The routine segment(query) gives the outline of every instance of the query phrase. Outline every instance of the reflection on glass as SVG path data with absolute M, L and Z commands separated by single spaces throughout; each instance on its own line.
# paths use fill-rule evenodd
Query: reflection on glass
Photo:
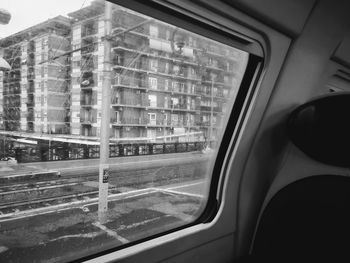
M 150 236 L 192 222 L 201 214 L 206 203 L 211 176 L 210 169 L 230 109 L 233 104 L 247 65 L 248 57 L 247 53 L 116 5 L 112 9 L 112 33 L 107 37 L 111 45 L 111 58 L 104 54 L 105 3 L 97 0 L 86 3 L 78 10 L 51 18 L 0 39 L 1 56 L 12 68 L 0 70 L 0 262 L 62 262 L 91 254 Z M 99 192 L 98 171 L 99 167 L 103 78 L 104 61 L 112 62 L 110 109 L 109 172 L 105 179 L 108 184 L 108 201 L 107 222 L 100 222 L 97 217 Z M 16 20 L 14 15 L 7 28 Z M 33 3 L 32 17 L 36 8 Z

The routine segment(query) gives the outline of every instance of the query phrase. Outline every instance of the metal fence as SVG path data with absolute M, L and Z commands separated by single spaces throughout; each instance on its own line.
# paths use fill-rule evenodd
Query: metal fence
M 91 159 L 96 159 L 100 157 L 99 155 L 100 151 L 99 146 L 91 145 L 83 145 L 64 143 L 60 145 L 53 145 L 49 146 L 44 144 L 40 145 L 27 146 L 22 148 L 18 148 L 14 149 L 14 156 L 19 163 L 35 162 L 68 160 Z M 174 142 L 170 143 L 148 143 L 120 144 L 110 145 L 110 157 L 138 156 L 145 155 L 150 155 L 174 153 L 178 153 L 200 151 L 206 147 L 207 143 L 203 142 Z

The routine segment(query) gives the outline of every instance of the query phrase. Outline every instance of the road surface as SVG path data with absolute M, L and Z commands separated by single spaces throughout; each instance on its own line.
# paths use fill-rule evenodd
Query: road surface
M 0 262 L 56 262 L 67 261 L 93 254 L 108 249 L 113 248 L 154 235 L 158 233 L 190 223 L 199 216 L 204 207 L 204 197 L 207 193 L 208 181 L 204 179 L 200 179 L 156 187 L 151 187 L 140 189 L 131 189 L 127 191 L 115 194 L 109 196 L 108 222 L 102 226 L 97 219 L 97 199 L 78 203 L 69 207 L 57 205 L 56 209 L 45 209 L 14 218 L 0 218 Z

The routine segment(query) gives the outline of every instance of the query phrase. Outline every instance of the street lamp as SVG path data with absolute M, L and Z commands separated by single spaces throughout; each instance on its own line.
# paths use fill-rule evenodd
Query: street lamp
M 179 31 L 179 29 L 177 28 L 173 30 L 170 40 L 171 48 L 172 52 L 177 55 L 182 55 L 183 53 L 183 49 L 185 45 L 185 41 L 186 37 L 184 33 Z
M 0 8 L 0 24 L 4 24 L 4 25 L 9 23 L 10 19 L 11 19 L 11 15 L 7 10 L 3 9 Z

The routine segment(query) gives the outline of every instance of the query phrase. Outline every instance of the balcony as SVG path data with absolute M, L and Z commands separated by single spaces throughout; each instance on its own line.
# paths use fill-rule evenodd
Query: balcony
M 211 105 L 209 104 L 200 104 L 201 109 L 207 110 L 211 110 Z
M 30 54 L 28 58 L 26 63 L 28 67 L 31 67 L 35 65 L 35 59 L 33 54 Z
M 94 79 L 92 78 L 82 78 L 80 85 L 82 89 L 92 89 L 90 88 L 94 87 Z
M 35 91 L 34 84 L 35 83 L 31 81 L 27 84 L 29 84 L 27 88 L 27 93 L 34 93 Z
M 98 31 L 97 27 L 88 27 L 90 28 L 86 28 L 81 31 L 81 37 L 83 38 L 95 35 L 99 32 Z
M 27 115 L 27 121 L 34 121 L 34 113 L 32 112 L 28 112 Z
M 84 54 L 82 55 L 92 53 L 96 51 L 97 51 L 97 44 L 90 43 L 86 43 L 88 44 L 82 45 L 81 54 Z
M 92 107 L 94 104 L 95 106 L 95 104 L 92 99 L 84 99 L 80 101 L 80 105 L 83 107 Z
M 112 100 L 111 102 L 112 106 L 124 106 L 139 107 L 143 108 L 149 106 L 148 100 L 145 98 L 143 98 L 140 96 L 135 97 L 130 99 L 130 98 L 127 99 L 118 97 L 113 99 Z
M 138 63 L 131 65 L 130 65 L 126 63 L 120 63 L 119 65 L 115 65 L 114 68 L 114 69 L 118 70 L 122 71 L 121 70 L 125 69 L 139 71 L 149 71 L 149 67 L 148 63 Z
M 114 86 L 124 86 L 129 88 L 142 89 L 147 89 L 148 85 L 148 82 L 144 79 L 132 77 L 126 76 L 121 76 L 123 77 L 117 76 L 114 80 Z
M 28 99 L 26 103 L 27 105 L 27 107 L 34 107 L 35 105 L 34 100 L 30 100 Z
M 98 22 L 95 20 L 89 20 L 91 21 L 87 21 L 82 24 L 81 35 L 81 37 L 85 37 L 97 34 L 98 32 Z
M 126 125 L 131 126 L 146 126 L 148 122 L 148 120 L 149 119 L 140 117 L 138 118 L 121 118 L 121 120 L 116 119 L 118 118 L 114 118 L 110 121 L 114 124 L 112 125 L 118 125 L 122 126 Z
M 140 47 L 139 46 L 128 43 L 127 43 L 120 41 L 116 44 L 114 44 L 113 48 L 115 49 L 113 50 L 118 50 L 118 48 L 129 49 L 133 51 L 138 51 Z
M 211 125 L 210 121 L 199 121 L 201 122 L 196 122 L 196 125 L 199 126 L 203 126 L 207 127 L 211 126 Z
M 153 121 L 149 120 L 148 121 L 148 126 L 171 126 L 171 121 L 169 120 L 155 120 L 157 121 L 151 120 Z
M 220 106 L 216 106 L 218 107 L 214 107 L 213 110 L 215 112 L 222 113 L 223 108 Z
M 218 93 L 214 94 L 215 97 L 224 98 L 224 96 L 223 92 L 216 92 Z
M 93 119 L 90 115 L 89 117 L 84 117 L 80 119 L 80 123 L 84 125 L 92 125 L 90 124 L 94 123 Z

